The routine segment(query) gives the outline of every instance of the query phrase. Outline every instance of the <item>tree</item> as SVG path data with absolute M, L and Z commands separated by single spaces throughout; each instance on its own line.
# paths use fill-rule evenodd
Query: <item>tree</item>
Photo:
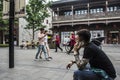
M 7 28 L 8 23 L 9 24 L 8 20 L 3 20 L 2 18 L 3 14 L 2 16 L 3 6 L 3 0 L 0 0 L 0 30 L 6 30 Z
M 44 19 L 48 17 L 49 17 L 48 8 L 50 6 L 50 2 L 47 3 L 45 0 L 29 0 L 29 2 L 27 6 L 26 7 L 26 12 L 27 16 L 25 18 L 28 23 L 25 28 L 26 29 L 32 29 L 32 32 L 33 36 L 32 37 L 34 41 L 34 35 L 35 31 L 39 30 L 38 29 L 46 27 L 46 26 L 43 25 Z
M 0 35 L 1 39 L 0 41 L 2 41 L 0 43 L 3 43 L 4 39 L 4 34 L 7 30 L 8 32 L 8 26 L 9 22 L 8 19 L 4 20 L 2 18 L 3 14 L 2 16 L 3 12 L 2 14 L 3 10 L 3 0 L 0 0 L 0 31 L 1 37 Z

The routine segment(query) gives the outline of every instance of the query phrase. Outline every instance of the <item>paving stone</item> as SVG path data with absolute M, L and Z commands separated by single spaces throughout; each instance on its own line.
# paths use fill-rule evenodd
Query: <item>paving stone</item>
M 77 69 L 76 65 L 73 65 L 70 70 L 66 70 L 66 65 L 69 61 L 74 59 L 74 58 L 73 54 L 67 55 L 64 50 L 64 52 L 58 51 L 56 54 L 52 48 L 50 51 L 51 55 L 53 58 L 54 59 L 50 61 L 46 61 L 43 59 L 38 59 L 40 60 L 34 61 L 34 58 L 37 51 L 37 49 L 22 49 L 24 50 L 17 48 L 19 47 L 15 47 L 15 68 L 11 69 L 8 68 L 9 57 L 8 52 L 8 48 L 0 48 L 0 80 L 73 80 L 73 74 L 74 70 L 78 70 Z M 118 76 L 117 77 L 115 80 L 120 80 L 120 67 L 119 69 L 120 63 L 120 54 L 119 46 L 115 47 L 111 46 L 104 46 L 103 49 L 110 58 L 115 66 L 117 73 Z M 83 49 L 82 48 L 80 52 L 81 54 L 82 57 L 82 53 Z M 42 55 L 43 57 L 44 58 L 44 55 Z

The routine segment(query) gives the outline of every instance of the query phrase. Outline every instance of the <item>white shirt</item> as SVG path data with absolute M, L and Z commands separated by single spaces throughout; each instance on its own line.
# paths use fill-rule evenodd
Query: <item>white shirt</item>
M 64 38 L 64 43 L 67 44 L 69 40 L 70 42 L 70 39 L 68 38 Z
M 44 42 L 45 38 L 44 35 L 46 35 L 42 33 L 38 33 L 39 45 L 44 45 Z M 39 39 L 40 37 L 41 39 Z M 42 37 L 43 37 L 43 38 L 42 38 Z
M 44 42 L 47 43 L 48 43 L 48 38 L 47 34 L 44 38 Z

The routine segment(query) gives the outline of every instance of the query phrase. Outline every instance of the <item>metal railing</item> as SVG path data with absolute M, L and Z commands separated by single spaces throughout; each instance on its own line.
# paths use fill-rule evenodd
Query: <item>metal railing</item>
M 64 16 L 60 16 L 56 17 L 58 16 L 54 17 L 53 18 L 53 22 L 56 21 L 62 21 L 75 20 L 87 19 L 87 20 L 91 19 L 95 19 L 98 18 L 96 19 L 103 18 L 109 18 L 116 17 L 120 17 L 120 10 L 116 10 L 118 11 L 110 12 L 103 12 L 91 14 L 86 14 L 76 15 Z

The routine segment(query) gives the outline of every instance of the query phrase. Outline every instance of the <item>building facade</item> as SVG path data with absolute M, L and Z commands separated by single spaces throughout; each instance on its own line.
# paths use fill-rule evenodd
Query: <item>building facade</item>
M 104 36 L 106 37 L 104 43 L 111 44 L 120 44 L 120 4 L 120 0 L 87 0 L 62 0 L 54 2 L 53 2 L 51 7 L 52 11 L 52 19 L 53 19 L 52 23 L 53 27 L 52 28 L 53 32 L 59 32 L 61 36 L 62 39 L 64 39 L 64 37 L 70 35 L 70 32 L 74 31 L 75 32 L 81 29 L 89 29 L 91 33 L 92 37 L 93 38 L 97 37 L 98 34 L 100 34 L 100 36 Z
M 8 20 L 8 22 L 7 20 L 5 25 L 2 21 L 0 24 L 0 28 L 4 28 L 2 29 L 0 29 L 0 44 L 8 44 L 9 42 L 9 21 L 8 23 L 9 20 L 9 7 L 10 1 L 6 0 L 3 0 L 3 2 L 0 2 L 0 4 L 4 4 L 3 5 L 2 17 L 1 15 L 2 19 L 6 20 L 4 19 Z M 19 26 L 18 28 L 19 25 L 18 20 L 20 17 L 24 17 L 25 15 L 25 10 L 26 0 L 15 0 L 15 18 L 14 31 L 13 29 L 14 33 L 14 44 L 17 45 L 18 45 L 19 41 Z
M 25 14 L 25 10 L 23 7 L 24 11 L 23 15 L 20 15 L 21 17 L 17 16 L 19 17 L 16 16 L 18 15 L 15 16 L 17 19 L 17 23 L 15 23 L 14 28 L 14 44 L 18 46 L 22 44 L 22 41 L 27 41 L 31 42 L 32 41 L 32 37 L 33 33 L 32 35 L 32 30 L 28 29 L 25 29 L 25 28 L 28 23 L 23 17 L 22 19 L 23 16 L 27 16 Z M 9 42 L 9 31 L 8 30 L 6 31 L 0 31 L 0 44 L 8 44 Z M 47 27 L 44 29 L 48 30 L 49 33 L 52 34 L 52 32 L 53 31 L 49 30 L 52 26 L 51 22 L 52 23 L 51 9 L 49 8 L 48 7 L 48 12 L 50 15 L 50 17 L 46 18 L 44 21 L 43 25 L 44 25 Z M 38 32 L 39 31 L 35 32 L 35 38 L 34 36 L 35 40 L 33 41 L 37 42 L 38 40 L 37 36 Z M 7 15 L 3 17 L 6 19 L 8 18 L 8 16 L 7 14 L 8 14 L 6 11 L 3 12 L 7 13 L 5 15 Z M 23 0 L 27 2 L 24 2 L 25 5 L 27 5 L 29 0 Z M 19 6 L 20 7 L 22 6 L 17 5 L 16 4 L 16 8 Z M 15 0 L 19 2 L 21 0 Z M 23 5 L 23 2 L 20 4 Z M 14 12 L 17 13 L 19 12 Z M 21 11 L 23 11 L 22 9 Z M 21 13 L 20 11 L 19 13 Z M 1 27 L 1 23 L 0 25 Z

